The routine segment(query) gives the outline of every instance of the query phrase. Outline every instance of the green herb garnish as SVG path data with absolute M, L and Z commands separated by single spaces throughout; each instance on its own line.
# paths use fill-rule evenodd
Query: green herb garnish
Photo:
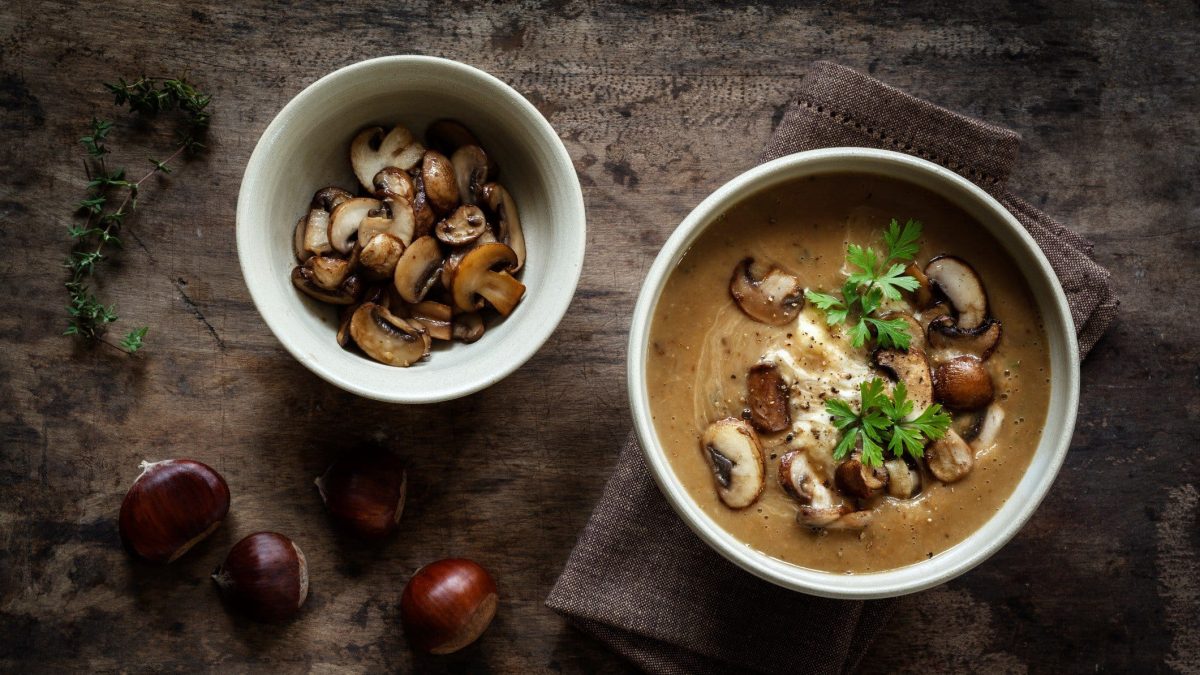
M 899 300 L 902 290 L 914 291 L 920 284 L 915 278 L 904 273 L 906 263 L 911 262 L 918 249 L 917 241 L 922 233 L 922 222 L 910 219 L 902 227 L 894 218 L 884 233 L 884 241 L 887 248 L 886 255 L 881 259 L 874 249 L 854 244 L 848 245 L 846 261 L 859 269 L 850 274 L 842 288 L 841 297 L 811 290 L 806 291 L 806 298 L 825 313 L 828 325 L 855 322 L 850 325 L 848 333 L 855 348 L 862 347 L 873 334 L 881 347 L 907 349 L 911 339 L 904 319 L 883 319 L 872 315 L 878 311 L 884 300 Z
M 846 401 L 839 398 L 827 399 L 825 407 L 842 436 L 834 451 L 834 459 L 841 460 L 862 442 L 861 460 L 868 468 L 882 465 L 885 450 L 898 459 L 906 453 L 915 459 L 922 458 L 926 442 L 943 437 L 951 424 L 951 416 L 943 410 L 941 404 L 933 404 L 912 420 L 905 419 L 913 412 L 914 403 L 908 399 L 904 382 L 897 383 L 890 397 L 885 391 L 884 380 L 875 378 L 860 385 L 861 402 L 859 411 L 854 411 Z

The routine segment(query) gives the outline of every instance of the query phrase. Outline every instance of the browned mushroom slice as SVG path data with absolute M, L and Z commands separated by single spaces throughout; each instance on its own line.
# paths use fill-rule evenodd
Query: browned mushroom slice
M 444 118 L 433 122 L 426 128 L 425 137 L 431 147 L 447 155 L 451 155 L 457 149 L 466 145 L 480 145 L 478 138 L 462 123 L 454 119 Z
M 373 179 L 385 167 L 396 167 L 403 170 L 411 170 L 420 160 L 425 148 L 415 139 L 410 131 L 401 125 L 397 125 L 390 131 L 385 134 L 381 127 L 369 127 L 358 133 L 351 143 L 350 155 L 351 163 L 356 176 L 365 190 L 374 190 Z
M 457 183 L 460 201 L 464 204 L 475 204 L 482 187 L 488 179 L 489 163 L 486 153 L 477 145 L 466 145 L 456 149 L 450 157 Z
M 933 373 L 934 395 L 936 400 L 952 410 L 977 410 L 990 404 L 994 397 L 994 387 L 991 375 L 979 358 L 969 355 L 953 358 L 938 366 Z
M 928 323 L 928 343 L 932 349 L 952 351 L 957 353 L 972 354 L 983 360 L 988 359 L 997 346 L 1002 336 L 1002 325 L 1000 321 L 992 319 L 985 322 L 973 329 L 961 329 L 950 317 L 942 317 Z
M 972 329 L 983 323 L 987 316 L 988 309 L 987 296 L 983 284 L 970 265 L 958 258 L 951 256 L 941 256 L 930 261 L 924 271 L 931 284 L 939 289 L 948 299 L 958 315 L 957 326 L 964 329 Z
M 875 510 L 861 510 L 847 513 L 824 527 L 828 530 L 861 530 L 867 527 L 872 521 L 875 515 Z
M 475 242 L 487 229 L 487 221 L 482 211 L 477 206 L 465 204 L 460 206 L 451 214 L 436 225 L 434 230 L 437 239 L 451 246 L 463 246 Z
M 702 453 L 713 474 L 719 499 L 730 508 L 737 509 L 748 507 L 758 499 L 765 486 L 765 466 L 759 441 L 752 427 L 744 421 L 736 418 L 726 418 L 710 424 L 703 434 L 701 440 Z
M 380 232 L 370 237 L 362 246 L 359 256 L 359 261 L 368 278 L 377 280 L 393 277 L 395 268 L 403 253 L 404 246 L 400 239 L 386 232 Z
M 305 239 L 307 220 L 307 215 L 301 216 L 297 222 L 293 234 L 293 239 L 294 253 L 298 261 L 302 263 L 314 254 L 305 248 Z
M 966 441 L 971 442 L 979 435 L 985 416 L 984 411 L 965 411 L 954 415 L 950 428 Z
M 430 338 L 423 329 L 395 315 L 380 305 L 373 303 L 364 303 L 355 312 L 351 320 L 350 330 L 354 341 L 368 356 L 384 364 L 402 367 L 406 367 L 420 360 L 429 354 Z
M 835 474 L 837 486 L 846 493 L 862 499 L 867 499 L 885 486 L 888 479 L 888 472 L 881 467 L 873 468 L 867 467 L 861 460 L 861 456 L 856 453 L 837 467 Z
M 329 238 L 329 231 L 330 213 L 320 208 L 311 208 L 305 219 L 305 230 L 303 238 L 303 248 L 309 255 L 322 255 L 333 251 Z
M 466 312 L 454 316 L 452 322 L 452 334 L 453 338 L 467 344 L 475 342 L 481 338 L 485 331 L 485 325 L 482 316 L 475 312 Z
M 364 292 L 361 299 L 354 304 L 342 306 L 339 312 L 339 326 L 336 336 L 336 340 L 343 349 L 351 349 L 353 341 L 350 331 L 350 324 L 354 313 L 362 304 L 367 302 L 380 303 L 387 286 L 377 286 L 368 287 Z
M 373 188 L 372 193 L 381 200 L 394 199 L 403 199 L 411 202 L 415 196 L 416 192 L 413 180 L 407 172 L 397 167 L 384 167 L 372 179 Z
M 746 258 L 735 268 L 730 284 L 730 292 L 742 311 L 757 321 L 771 325 L 781 325 L 795 320 L 804 305 L 803 289 L 796 277 L 775 267 L 756 262 L 753 258 Z
M 884 462 L 884 468 L 887 473 L 887 495 L 899 499 L 908 499 L 919 493 L 921 484 L 920 473 L 902 459 L 892 459 Z
M 456 308 L 461 311 L 475 311 L 478 307 L 477 295 L 483 298 L 505 316 L 509 315 L 524 295 L 525 286 L 505 271 L 495 271 L 499 268 L 512 269 L 516 264 L 516 254 L 507 246 L 500 243 L 490 243 L 475 247 L 462 260 L 453 276 L 452 294 Z
M 438 282 L 438 271 L 442 261 L 442 256 L 436 240 L 428 235 L 414 241 L 403 253 L 395 268 L 394 275 L 394 285 L 401 298 L 408 303 L 417 303 L 423 300 L 426 294 Z
M 346 277 L 338 287 L 332 290 L 323 289 L 315 283 L 312 269 L 305 266 L 298 266 L 293 269 L 291 277 L 294 286 L 314 299 L 331 304 L 346 305 L 355 303 L 362 290 L 362 284 L 358 277 L 352 274 Z
M 445 155 L 433 150 L 427 150 L 423 157 L 421 167 L 421 174 L 424 190 L 430 204 L 437 213 L 447 213 L 454 209 L 459 203 L 459 197 L 458 186 L 453 167 L 449 159 Z
M 324 290 L 333 290 L 338 288 L 351 272 L 353 265 L 351 261 L 346 259 L 320 255 L 310 257 L 303 266 L 311 272 L 310 278 L 317 287 Z
M 875 352 L 873 359 L 876 366 L 888 372 L 896 379 L 904 382 L 908 400 L 914 403 L 909 419 L 914 419 L 933 403 L 933 393 L 932 378 L 927 358 L 923 352 L 913 349 L 906 351 L 891 349 L 880 349 Z
M 910 313 L 899 311 L 891 311 L 880 316 L 881 319 L 888 320 L 900 319 L 905 322 L 907 334 L 911 337 L 908 349 L 913 349 L 925 351 L 926 347 L 926 343 L 925 332 L 915 318 Z
M 359 242 L 364 242 L 369 240 L 379 233 L 388 233 L 397 239 L 405 246 L 411 244 L 415 230 L 415 221 L 410 202 L 402 198 L 383 200 L 381 208 L 370 211 L 360 224 L 356 235 Z
M 974 457 L 971 447 L 956 433 L 952 430 L 948 430 L 944 436 L 932 442 L 925 450 L 924 456 L 931 473 L 939 480 L 945 483 L 952 483 L 962 479 L 973 469 Z
M 411 204 L 414 216 L 415 235 L 417 238 L 431 234 L 436 219 L 436 215 L 428 200 L 421 172 L 417 172 L 413 177 L 415 192 Z
M 444 340 L 450 340 L 452 336 L 452 310 L 450 306 L 437 302 L 426 300 L 412 306 L 410 310 L 412 320 L 422 325 L 433 339 Z
M 807 455 L 804 451 L 797 450 L 786 453 L 781 457 L 778 469 L 780 486 L 801 504 L 796 518 L 801 524 L 814 528 L 824 527 L 837 520 L 849 510 L 846 506 L 836 502 L 833 493 L 816 474 L 808 460 Z
M 997 404 L 993 404 L 982 414 L 977 434 L 970 442 L 972 449 L 978 451 L 988 450 L 994 445 L 1005 418 L 1004 410 Z
M 481 245 L 489 243 L 493 243 L 497 241 L 490 228 L 485 230 L 472 245 L 451 249 L 445 258 L 442 268 L 441 278 L 442 286 L 447 289 L 452 288 L 453 277 L 462 259 L 475 248 Z
M 918 286 L 917 290 L 910 292 L 917 307 L 922 309 L 930 307 L 934 304 L 934 298 L 930 282 L 924 271 L 914 263 L 910 263 L 904 271 L 905 274 L 912 277 L 917 280 Z
M 370 212 L 381 208 L 382 204 L 377 200 L 370 198 L 355 198 L 346 201 L 335 207 L 330 216 L 329 229 L 329 240 L 334 250 L 344 254 L 349 254 L 354 247 L 359 228 Z
M 522 225 L 515 202 L 510 193 L 500 183 L 489 183 L 480 188 L 480 200 L 496 217 L 499 225 L 497 234 L 498 240 L 512 248 L 517 258 L 516 267 L 512 270 L 515 274 L 523 268 L 526 258 L 526 248 Z
M 787 387 L 776 364 L 760 363 L 750 369 L 747 376 L 747 395 L 751 416 L 751 423 L 760 431 L 770 433 L 783 431 L 790 426 L 790 414 Z

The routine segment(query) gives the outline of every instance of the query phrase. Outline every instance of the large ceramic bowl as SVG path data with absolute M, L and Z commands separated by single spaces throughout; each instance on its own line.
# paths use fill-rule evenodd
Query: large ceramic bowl
M 442 401 L 472 393 L 499 381 L 525 363 L 551 335 L 569 306 L 581 271 L 585 245 L 585 212 L 580 185 L 567 151 L 545 118 L 522 95 L 491 75 L 458 62 L 423 56 L 390 56 L 360 62 L 330 73 L 302 91 L 281 110 L 260 138 L 245 170 L 237 207 L 237 248 L 243 275 L 256 307 L 276 337 L 297 360 L 325 380 L 356 394 L 384 401 L 410 403 Z M 295 263 L 291 247 L 291 231 L 316 190 L 327 185 L 357 187 L 348 159 L 350 141 L 363 126 L 403 124 L 421 134 L 430 121 L 445 117 L 456 118 L 473 130 L 500 167 L 500 180 L 516 200 L 527 243 L 527 261 L 522 278 L 528 293 L 512 315 L 491 325 L 478 343 L 437 346 L 430 358 L 409 368 L 393 368 L 340 348 L 335 340 L 337 309 L 317 302 L 295 290 L 288 277 Z
M 634 313 L 628 351 L 628 388 L 636 431 L 650 468 L 664 495 L 683 520 L 711 547 L 744 569 L 779 586 L 821 596 L 852 599 L 878 598 L 907 594 L 944 583 L 987 559 L 1016 534 L 1036 509 L 1052 485 L 1070 443 L 1075 422 L 1079 385 L 1076 336 L 1066 299 L 1046 258 L 1018 221 L 982 189 L 941 166 L 905 154 L 860 148 L 833 148 L 790 155 L 759 166 L 735 178 L 707 198 L 687 216 L 664 245 L 644 282 Z M 1014 273 L 1024 274 L 1038 303 L 1048 337 L 1052 372 L 1050 404 L 1043 434 L 1028 469 L 1011 496 L 990 520 L 959 544 L 927 560 L 889 571 L 848 575 L 803 568 L 759 552 L 738 541 L 703 512 L 674 473 L 653 425 L 646 385 L 646 357 L 652 316 L 667 278 L 692 244 L 713 221 L 740 201 L 779 184 L 814 174 L 853 172 L 880 174 L 912 183 L 940 194 L 978 220 L 1003 246 L 1016 264 Z

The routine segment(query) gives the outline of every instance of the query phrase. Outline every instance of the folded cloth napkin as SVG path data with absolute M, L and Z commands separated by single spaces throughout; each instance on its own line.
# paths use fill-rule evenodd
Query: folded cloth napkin
M 704 545 L 670 508 L 652 480 L 635 439 L 623 448 L 616 470 L 546 604 L 643 669 L 657 673 L 803 672 L 834 673 L 853 671 L 875 635 L 890 615 L 893 601 L 835 601 L 784 591 L 743 571 Z M 1005 182 L 1015 163 L 1020 139 L 1017 134 L 925 102 L 850 69 L 820 61 L 813 66 L 762 155 L 762 162 L 807 149 L 837 146 L 868 146 L 905 152 L 945 166 L 982 187 L 1013 213 L 1043 249 L 1068 296 L 1079 340 L 1081 358 L 1086 355 L 1116 315 L 1118 302 L 1106 271 L 1091 259 L 1091 244 L 1006 190 Z

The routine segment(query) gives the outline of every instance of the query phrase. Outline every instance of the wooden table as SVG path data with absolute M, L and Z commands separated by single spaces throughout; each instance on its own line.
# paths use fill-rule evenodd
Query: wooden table
M 1019 4 L 1012 14 L 946 0 L 885 6 L 841 2 L 831 8 L 740 7 L 733 3 L 598 3 L 402 3 L 110 2 L 90 8 L 70 2 L 15 0 L 0 7 L 0 337 L 0 670 L 149 669 L 625 672 L 628 666 L 542 605 L 606 481 L 630 426 L 623 380 L 629 312 L 646 268 L 673 226 L 708 193 L 752 164 L 812 59 L 826 58 L 864 69 L 908 91 L 1022 132 L 1027 143 L 1013 183 L 1021 194 L 1096 242 L 1098 259 L 1112 270 L 1124 303 L 1119 321 L 1085 364 L 1080 420 L 1072 450 L 1053 492 L 1017 538 L 986 564 L 950 584 L 906 600 L 867 658 L 868 670 L 1200 670 L 1200 452 L 1200 350 L 1194 282 L 1200 254 L 1200 25 L 1192 2 Z M 482 67 L 524 92 L 559 131 L 580 175 L 589 211 L 588 257 L 575 302 L 553 338 L 525 368 L 492 389 L 444 406 L 396 407 L 365 401 L 328 386 L 289 357 L 260 320 L 241 281 L 234 244 L 235 195 L 250 151 L 273 115 L 302 87 L 335 68 L 372 56 L 409 52 L 446 56 Z M 150 324 L 146 348 L 134 359 L 62 338 L 67 223 L 82 190 L 80 138 L 91 116 L 115 114 L 100 81 L 141 73 L 187 73 L 215 96 L 210 153 L 147 188 L 124 250 L 102 274 L 104 296 L 116 302 L 125 325 Z M 142 458 L 195 457 L 223 471 L 233 490 L 232 519 L 211 540 L 168 569 L 132 562 L 118 545 L 115 514 Z M 499 617 L 482 642 L 448 659 L 414 659 L 397 626 L 398 597 L 409 574 L 424 562 L 450 555 L 475 557 L 496 573 L 504 598 Z M 412 461 L 412 494 L 399 537 L 378 549 L 355 546 L 333 535 L 311 481 L 344 447 L 361 440 L 395 441 Z M 286 627 L 259 626 L 225 611 L 207 575 L 235 540 L 256 529 L 278 529 L 302 543 L 311 564 L 312 594 L 302 619 Z M 124 121 L 113 134 L 118 161 L 140 168 L 167 141 L 139 138 Z

